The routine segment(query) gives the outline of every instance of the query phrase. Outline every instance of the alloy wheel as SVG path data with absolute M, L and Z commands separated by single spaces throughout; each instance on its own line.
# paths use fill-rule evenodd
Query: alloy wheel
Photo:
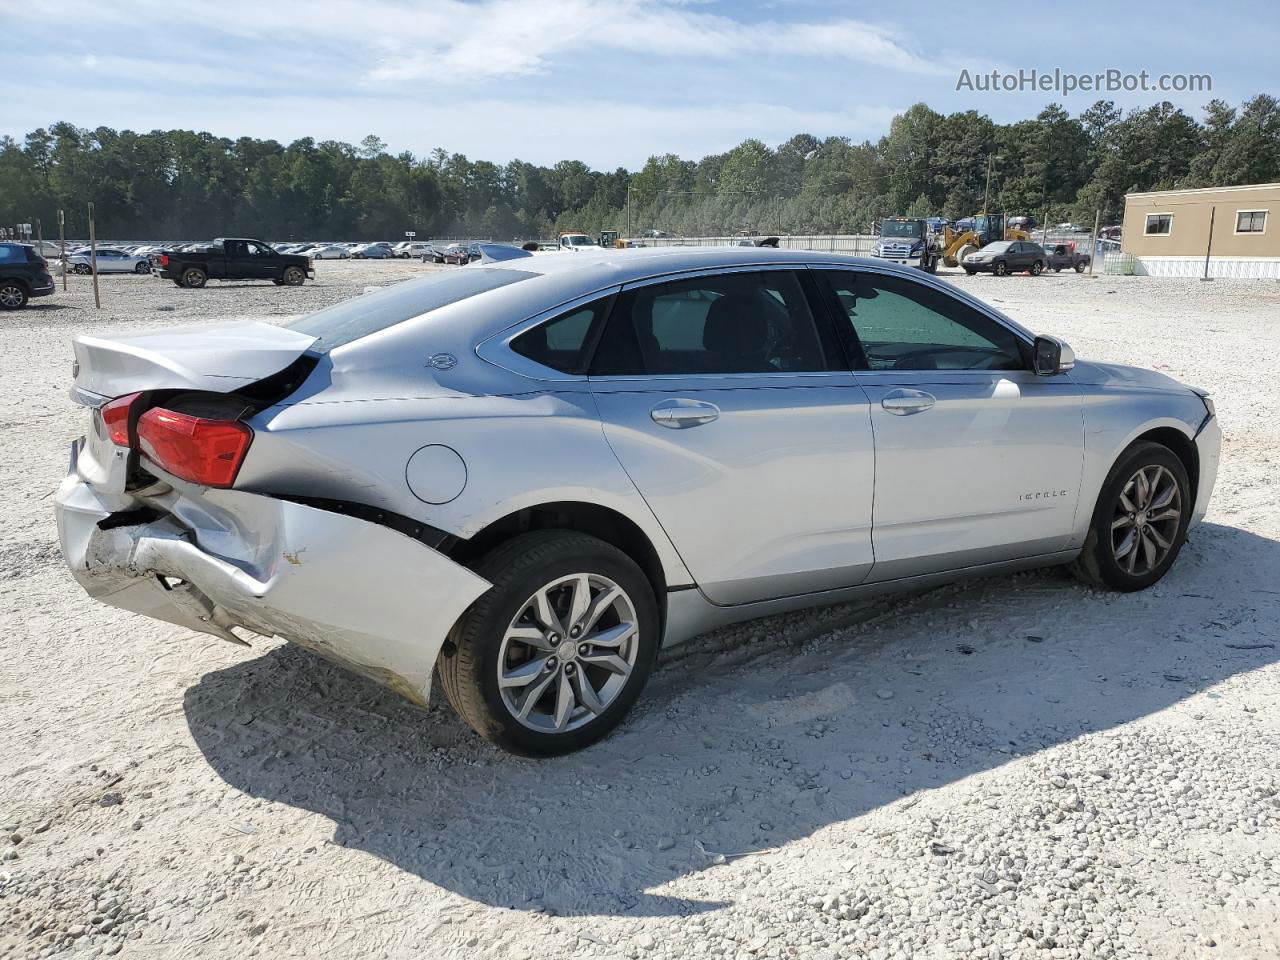
M 23 290 L 15 284 L 10 285 L 0 286 L 0 306 L 11 309 L 21 306 L 23 302 Z
M 497 659 L 498 689 L 504 706 L 521 725 L 542 733 L 561 733 L 580 728 L 604 712 L 622 692 L 634 670 L 641 647 L 634 603 L 621 586 L 599 574 L 580 573 L 562 577 L 544 585 L 523 603 L 504 634 Z
M 1182 512 L 1181 491 L 1175 476 L 1163 466 L 1155 464 L 1139 468 L 1122 488 L 1116 504 L 1111 527 L 1113 556 L 1124 573 L 1136 576 L 1148 574 L 1162 564 L 1176 544 Z

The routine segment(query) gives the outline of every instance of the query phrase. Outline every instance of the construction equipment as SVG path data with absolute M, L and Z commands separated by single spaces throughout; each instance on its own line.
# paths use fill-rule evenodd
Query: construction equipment
M 625 242 L 620 241 L 620 233 L 616 230 L 602 230 L 599 236 L 599 245 L 603 248 L 623 248 L 626 246 Z
M 882 222 L 879 235 L 874 246 L 874 257 L 902 264 L 914 266 L 934 274 L 943 251 L 937 235 L 931 231 L 929 221 L 925 218 L 888 218 Z
M 1031 240 L 1030 235 L 1024 230 L 1006 226 L 1004 214 L 988 214 L 983 212 L 975 215 L 972 229 L 958 232 L 949 227 L 945 228 L 942 254 L 944 263 L 949 267 L 961 265 L 967 256 L 990 243 L 1001 240 Z

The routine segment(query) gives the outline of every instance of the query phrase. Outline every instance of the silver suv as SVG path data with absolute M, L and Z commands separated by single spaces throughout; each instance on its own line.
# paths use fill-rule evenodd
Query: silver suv
M 1076 361 L 1063 341 L 1034 335 L 976 298 L 911 268 L 800 251 L 750 248 L 585 251 L 574 257 L 530 257 L 435 274 L 345 302 L 282 327 L 253 323 L 75 339 L 75 398 L 91 409 L 90 430 L 73 444 L 71 470 L 56 498 L 62 549 L 76 579 L 103 602 L 231 640 L 278 634 L 425 703 L 437 669 L 449 700 L 476 731 L 514 752 L 552 755 L 589 745 L 617 724 L 641 692 L 661 647 L 729 622 L 972 576 L 1067 563 L 1088 583 L 1120 590 L 1144 589 L 1168 572 L 1190 527 L 1204 516 L 1219 460 L 1220 433 L 1209 398 L 1156 372 Z

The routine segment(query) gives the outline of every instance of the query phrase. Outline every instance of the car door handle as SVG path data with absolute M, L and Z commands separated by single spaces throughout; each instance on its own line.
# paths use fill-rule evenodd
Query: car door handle
M 911 415 L 924 412 L 932 408 L 936 402 L 936 397 L 924 391 L 905 389 L 899 389 L 886 394 L 881 402 L 881 406 L 890 413 L 901 416 Z
M 651 408 L 650 416 L 655 423 L 668 428 L 679 429 L 701 425 L 716 420 L 720 414 L 719 408 L 712 403 L 686 399 L 668 399 Z

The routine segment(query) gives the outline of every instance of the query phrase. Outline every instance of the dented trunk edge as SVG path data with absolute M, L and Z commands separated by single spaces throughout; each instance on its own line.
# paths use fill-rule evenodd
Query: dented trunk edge
M 468 607 L 492 585 L 409 534 L 364 519 L 266 495 L 233 490 L 207 491 L 198 500 L 175 489 L 123 505 L 119 496 L 101 496 L 73 467 L 55 496 L 61 550 L 73 576 L 91 596 L 103 603 L 243 644 L 232 627 L 293 642 L 387 686 L 419 705 L 428 703 L 434 664 L 451 628 Z

